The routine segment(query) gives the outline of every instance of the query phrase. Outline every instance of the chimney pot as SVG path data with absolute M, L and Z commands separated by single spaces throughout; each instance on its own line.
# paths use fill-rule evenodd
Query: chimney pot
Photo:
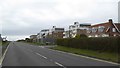
M 113 22 L 113 20 L 111 19 L 109 19 L 109 22 Z

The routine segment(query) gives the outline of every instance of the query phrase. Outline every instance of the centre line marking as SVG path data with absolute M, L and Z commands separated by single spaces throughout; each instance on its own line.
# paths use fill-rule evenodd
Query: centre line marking
M 65 67 L 61 64 L 57 62 L 54 63 L 57 64 L 57 65 L 62 67 L 65 68 L 67 67 Z
M 35 53 L 38 55 L 46 59 L 48 58 L 38 53 Z

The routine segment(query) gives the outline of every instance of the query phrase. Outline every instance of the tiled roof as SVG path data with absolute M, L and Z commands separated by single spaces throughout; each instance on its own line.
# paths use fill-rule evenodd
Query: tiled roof
M 115 23 L 116 26 L 119 30 L 120 32 L 120 23 Z
M 110 23 L 108 22 L 104 23 L 103 23 L 92 25 L 90 26 L 92 27 L 96 27 L 106 25 Z

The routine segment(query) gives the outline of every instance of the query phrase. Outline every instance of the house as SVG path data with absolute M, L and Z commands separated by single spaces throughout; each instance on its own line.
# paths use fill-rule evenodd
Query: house
M 92 25 L 90 24 L 79 24 L 79 22 L 74 22 L 74 25 L 70 25 L 69 28 L 69 33 L 70 31 L 69 36 L 71 38 L 77 37 L 75 36 L 77 35 L 80 34 L 78 35 L 82 34 L 86 34 L 86 30 L 90 28 L 89 27 Z
M 37 40 L 37 35 L 31 35 L 30 38 L 31 42 L 36 42 Z
M 109 37 L 116 36 L 120 36 L 120 23 L 113 23 L 112 19 L 108 19 L 110 20 L 107 22 L 94 25 L 90 26 L 88 30 L 87 31 L 87 35 L 90 37 Z
M 63 36 L 64 28 L 56 28 L 56 26 L 53 26 L 53 27 L 49 33 L 49 35 L 47 36 L 54 38 L 55 39 L 59 38 L 63 38 Z

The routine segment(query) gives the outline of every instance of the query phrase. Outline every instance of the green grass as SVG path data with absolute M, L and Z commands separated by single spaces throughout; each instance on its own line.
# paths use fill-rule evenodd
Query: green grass
M 3 54 L 10 42 L 11 41 L 6 41 L 2 42 L 2 54 Z
M 1 47 L 2 46 L 5 46 L 9 44 L 11 42 L 7 41 L 5 42 L 4 40 L 4 42 L 0 42 Z
M 118 60 L 118 54 L 105 52 L 100 53 L 100 52 L 89 50 L 81 49 L 71 48 L 62 46 L 58 46 L 51 49 L 58 50 L 68 52 L 80 55 L 83 55 L 92 57 L 101 59 L 114 62 L 120 63 Z M 120 57 L 120 54 L 119 55 Z M 120 61 L 120 58 L 119 59 Z
M 0 42 L 0 46 L 2 46 L 2 42 Z

